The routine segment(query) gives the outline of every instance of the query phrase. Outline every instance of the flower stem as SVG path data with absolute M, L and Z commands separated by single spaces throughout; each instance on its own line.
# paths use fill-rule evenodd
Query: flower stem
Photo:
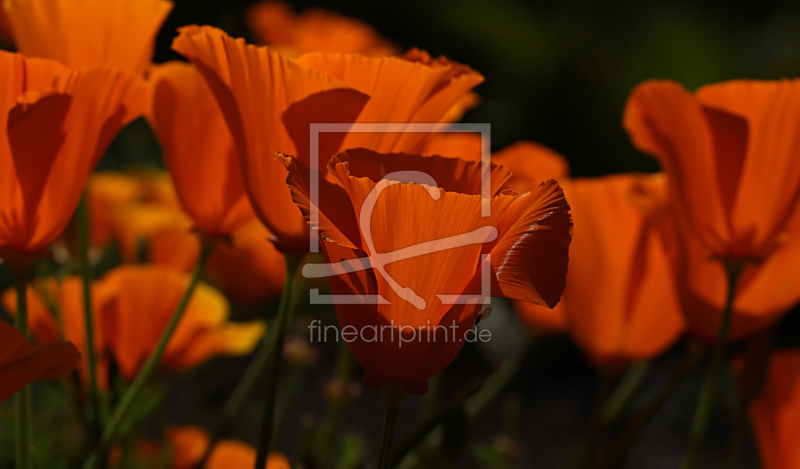
M 103 399 L 101 398 L 97 379 L 97 362 L 94 337 L 94 324 L 92 311 L 91 290 L 92 275 L 89 257 L 89 220 L 88 197 L 85 190 L 76 211 L 77 231 L 77 245 L 80 264 L 80 272 L 83 284 L 83 295 L 84 317 L 86 336 L 86 354 L 89 373 L 89 397 L 93 411 L 92 420 L 94 427 L 94 434 L 97 436 L 108 418 L 108 410 Z
M 89 469 L 99 466 L 109 448 L 119 437 L 120 427 L 138 394 L 155 371 L 165 350 L 187 307 L 194 291 L 200 280 L 204 265 L 212 246 L 211 241 L 201 240 L 201 253 L 188 285 L 184 293 L 156 345 L 133 382 L 123 395 L 107 423 L 99 441 L 84 465 L 84 469 Z
M 17 395 L 15 405 L 15 418 L 17 423 L 16 444 L 16 461 L 18 469 L 29 469 L 32 467 L 31 462 L 32 455 L 31 414 L 31 399 L 30 386 L 25 386 Z M 15 324 L 20 333 L 27 338 L 29 337 L 27 311 L 26 282 L 18 280 L 15 284 L 17 305 L 16 306 Z
M 707 432 L 714 403 L 720 375 L 725 362 L 727 344 L 733 309 L 736 286 L 742 269 L 739 267 L 727 268 L 728 280 L 728 293 L 716 344 L 697 405 L 689 435 L 689 440 L 682 464 L 682 469 L 692 469 L 696 467 L 703 441 Z
M 664 405 L 671 395 L 675 392 L 695 363 L 698 358 L 698 354 L 690 348 L 686 352 L 680 364 L 662 390 L 648 403 L 633 414 L 626 425 L 600 460 L 599 468 L 617 467 L 619 462 L 636 438 Z
M 406 396 L 406 392 L 398 385 L 394 384 L 390 384 L 385 386 L 383 390 L 384 410 L 384 424 L 378 464 L 378 469 L 390 469 L 393 465 L 392 450 L 395 431 L 399 413 Z
M 257 451 L 256 468 L 263 468 L 266 464 L 273 440 L 276 398 L 284 345 L 292 308 L 292 300 L 296 274 L 304 256 L 292 254 L 286 254 L 285 258 L 286 264 L 286 279 L 282 295 L 277 318 L 273 327 L 272 340 L 268 347 L 264 347 L 264 354 L 259 350 L 257 368 L 268 370 L 267 382 L 260 438 Z M 253 384 L 257 376 L 252 376 Z M 247 395 L 243 394 L 242 399 Z

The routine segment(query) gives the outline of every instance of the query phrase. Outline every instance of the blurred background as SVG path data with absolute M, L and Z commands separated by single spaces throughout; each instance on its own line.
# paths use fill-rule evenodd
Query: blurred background
M 492 123 L 492 149 L 499 149 L 518 140 L 533 140 L 556 150 L 569 160 L 574 177 L 657 170 L 656 161 L 635 151 L 620 123 L 627 95 L 636 84 L 651 78 L 678 80 L 691 90 L 704 84 L 736 78 L 775 78 L 796 76 L 800 70 L 800 5 L 787 1 L 744 2 L 727 0 L 534 2 L 519 0 L 418 0 L 371 2 L 318 0 L 289 2 L 297 11 L 317 6 L 365 21 L 403 49 L 415 47 L 462 62 L 480 71 L 487 81 L 476 89 L 483 101 L 465 116 L 464 122 Z M 565 467 L 585 436 L 598 381 L 597 374 L 565 337 L 543 339 L 522 356 L 520 370 L 500 397 L 484 408 L 469 427 L 457 412 L 450 415 L 442 441 L 457 467 Z M 430 404 L 442 408 L 468 383 L 492 371 L 502 359 L 525 349 L 528 335 L 506 303 L 496 301 L 493 315 L 480 325 L 494 333 L 491 343 L 468 346 L 443 374 L 438 393 L 427 401 L 414 397 L 400 421 L 399 436 L 412 427 L 415 416 Z M 308 357 L 301 346 L 297 367 L 288 367 L 290 388 L 283 390 L 284 423 L 279 448 L 291 456 L 301 449 L 303 432 L 325 412 L 321 392 L 334 371 L 336 344 L 314 344 Z M 247 359 L 225 359 L 226 367 L 215 361 L 189 373 L 170 378 L 161 404 L 165 410 L 150 425 L 152 433 L 166 421 L 207 425 L 246 365 Z M 679 464 L 704 368 L 699 366 L 639 439 L 624 468 L 675 468 Z M 155 62 L 181 58 L 169 48 L 177 27 L 189 24 L 211 24 L 222 28 L 232 35 L 250 37 L 244 21 L 248 0 L 175 0 L 175 7 L 158 36 Z M 379 392 L 364 389 L 343 416 L 342 441 L 354 460 L 377 457 L 382 415 Z M 160 163 L 159 147 L 141 121 L 119 136 L 100 168 L 117 168 Z M 680 342 L 671 352 L 654 361 L 633 404 L 648 402 L 676 367 L 685 344 Z M 709 464 L 722 454 L 727 435 L 728 416 L 713 421 L 705 457 Z M 232 436 L 255 442 L 260 403 L 256 396 Z M 799 322 L 797 311 L 783 319 L 778 341 L 786 344 Z M 334 321 L 331 310 L 315 311 L 307 305 L 294 332 L 298 338 L 308 334 L 303 319 L 320 314 Z M 739 467 L 757 467 L 757 454 L 748 435 Z M 720 390 L 719 415 L 734 409 L 728 381 Z M 260 310 L 237 310 L 239 319 L 260 315 Z M 8 431 L 0 427 L 0 441 L 8 441 Z M 65 416 L 39 416 L 57 420 Z M 64 438 L 69 443 L 69 427 Z

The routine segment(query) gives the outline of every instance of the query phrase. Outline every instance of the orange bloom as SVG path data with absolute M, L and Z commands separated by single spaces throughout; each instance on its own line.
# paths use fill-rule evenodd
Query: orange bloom
M 51 343 L 40 347 L 30 342 L 12 326 L 0 320 L 0 403 L 4 402 L 32 381 L 65 377 L 76 368 L 81 358 L 80 354 L 72 343 Z
M 682 223 L 690 230 L 719 258 L 763 260 L 780 244 L 789 219 L 800 199 L 800 144 L 794 136 L 800 124 L 800 80 L 782 81 L 736 81 L 704 86 L 693 95 L 674 82 L 646 82 L 633 90 L 626 107 L 624 124 L 637 148 L 658 158 L 669 179 L 671 194 Z
M 53 62 L 35 59 L 24 59 L 22 55 L 0 52 L 0 72 L 4 77 L 4 87 L 0 92 L 0 128 L 7 129 L 0 141 L 0 246 L 8 246 L 22 253 L 35 253 L 41 251 L 57 237 L 67 224 L 77 204 L 89 174 L 114 136 L 124 125 L 144 111 L 144 84 L 126 74 L 108 69 L 89 69 L 70 72 Z
M 344 53 L 378 57 L 394 55 L 397 51 L 396 46 L 382 36 L 372 27 L 356 19 L 346 17 L 334 12 L 315 8 L 306 9 L 300 16 L 287 4 L 281 1 L 262 1 L 251 6 L 247 12 L 247 23 L 257 42 L 274 47 L 286 56 L 295 57 L 307 52 Z
M 492 217 L 481 218 L 480 163 L 453 158 L 415 156 L 404 154 L 383 155 L 367 150 L 349 150 L 332 158 L 327 169 L 338 185 L 321 179 L 319 228 L 329 262 L 365 266 L 367 261 L 356 260 L 370 254 L 372 268 L 346 274 L 342 268 L 332 268 L 330 282 L 334 294 L 355 295 L 362 304 L 335 304 L 342 331 L 359 331 L 349 346 L 366 371 L 365 382 L 376 387 L 394 381 L 413 391 L 424 390 L 426 380 L 439 372 L 456 357 L 482 306 L 481 285 L 484 266 L 492 296 L 515 298 L 553 307 L 559 300 L 565 284 L 567 256 L 571 233 L 569 208 L 559 186 L 550 180 L 524 196 L 505 192 L 490 199 Z M 308 171 L 299 161 L 287 156 L 288 180 L 295 202 L 305 214 L 309 214 Z M 435 179 L 425 184 L 399 184 L 382 178 L 396 171 L 421 171 Z M 474 237 L 471 244 L 446 247 L 440 239 L 457 235 Z M 494 187 L 500 187 L 510 174 L 502 167 L 494 166 L 490 174 Z M 474 300 L 468 304 L 447 304 L 438 295 L 472 295 Z M 373 204 L 369 224 L 361 213 L 364 202 Z M 366 295 L 378 295 L 383 298 L 377 305 L 366 299 Z M 422 243 L 432 243 L 432 253 Z M 483 264 L 481 254 L 490 254 Z
M 237 302 L 245 304 L 255 304 L 277 296 L 281 293 L 285 277 L 285 264 L 283 256 L 270 241 L 270 233 L 259 222 L 255 220 L 231 235 L 229 243 L 218 243 L 208 258 L 205 268 L 205 274 L 209 281 L 226 293 L 228 297 Z M 153 233 L 147 243 L 149 260 L 157 264 L 170 266 L 188 272 L 196 265 L 200 251 L 200 243 L 196 236 L 191 235 L 184 227 L 175 226 Z
M 155 37 L 162 23 L 172 8 L 172 3 L 165 0 L 6 0 L 4 5 L 14 32 L 15 40 L 18 50 L 27 56 L 53 59 L 73 68 L 107 66 L 141 76 L 151 62 Z
M 227 236 L 255 218 L 245 192 L 234 142 L 211 92 L 200 74 L 192 65 L 177 61 L 151 68 L 149 80 L 152 89 L 153 103 L 148 118 L 161 143 L 169 172 L 173 179 L 182 206 L 192 219 L 195 228 L 212 235 Z
M 209 444 L 210 438 L 204 430 L 197 427 L 186 426 L 172 428 L 167 431 L 167 439 L 172 447 L 173 455 L 172 469 L 189 469 L 194 467 L 199 463 Z M 241 442 L 230 440 L 223 440 L 216 443 L 205 466 L 206 469 L 251 469 L 256 464 L 256 452 L 254 448 Z M 267 459 L 266 469 L 290 469 L 291 465 L 286 457 L 278 453 L 271 453 Z
M 28 322 L 33 337 L 40 343 L 49 343 L 59 340 L 67 339 L 77 345 L 81 355 L 87 355 L 83 298 L 83 281 L 78 277 L 67 277 L 60 282 L 50 279 L 36 282 L 27 288 Z M 95 351 L 98 358 L 96 370 L 100 386 L 107 387 L 107 356 L 101 352 L 106 348 L 107 341 L 100 327 L 95 327 L 94 332 Z M 16 294 L 14 289 L 9 289 L 4 293 L 2 298 L 5 309 L 16 315 Z M 100 309 L 107 299 L 101 298 L 100 291 L 92 295 L 93 310 L 93 320 L 96 325 L 100 323 Z M 88 363 L 84 360 L 79 369 L 83 383 L 89 383 Z
M 107 386 L 107 367 L 109 354 L 113 356 L 123 376 L 127 381 L 134 377 L 154 346 L 185 289 L 188 275 L 159 266 L 124 266 L 113 270 L 93 285 L 92 295 L 95 317 L 95 342 L 99 357 L 98 368 L 101 386 Z M 183 370 L 199 365 L 217 354 L 244 355 L 251 352 L 264 332 L 263 322 L 233 323 L 227 321 L 229 309 L 224 297 L 212 288 L 200 283 L 162 359 L 161 366 L 173 370 Z M 51 341 L 58 337 L 60 327 L 52 310 L 57 310 L 65 338 L 81 345 L 80 349 L 85 352 L 85 325 L 83 316 L 82 281 L 76 277 L 68 277 L 59 285 L 54 282 L 44 282 L 28 288 L 29 322 L 33 335 L 41 342 Z M 12 289 L 3 295 L 4 307 L 13 312 L 16 296 Z M 81 369 L 82 377 L 88 378 L 88 369 Z
M 561 180 L 569 177 L 569 165 L 566 159 L 556 152 L 540 144 L 528 141 L 519 141 L 491 154 L 491 162 L 505 167 L 511 171 L 511 177 L 503 184 L 503 189 L 511 189 L 521 193 L 525 193 L 539 185 L 543 181 L 549 179 Z M 428 140 L 425 144 L 422 154 L 456 157 L 473 161 L 481 161 L 481 137 L 479 133 L 471 132 L 438 133 Z
M 160 266 L 123 266 L 109 272 L 101 281 L 100 287 L 109 301 L 103 307 L 101 322 L 108 344 L 123 377 L 129 380 L 135 376 L 151 351 L 184 292 L 189 279 L 188 275 Z M 245 355 L 251 352 L 265 331 L 264 322 L 238 323 L 227 323 L 229 308 L 226 300 L 218 291 L 201 283 L 195 291 L 181 321 L 172 337 L 162 358 L 161 365 L 172 370 L 181 370 L 193 367 L 218 354 Z
M 576 230 L 571 248 L 567 284 L 560 306 L 566 317 L 566 328 L 572 337 L 594 362 L 606 365 L 625 365 L 637 360 L 653 358 L 672 345 L 685 328 L 673 282 L 669 255 L 662 242 L 657 226 L 645 218 L 638 199 L 640 186 L 649 186 L 649 191 L 664 191 L 665 185 L 662 176 L 622 175 L 591 179 L 581 179 L 562 183 L 571 206 Z M 546 312 L 535 317 L 547 319 Z
M 274 235 L 281 249 L 303 249 L 307 242 L 307 227 L 291 202 L 288 191 L 281 185 L 286 173 L 273 156 L 277 151 L 294 154 L 305 163 L 309 157 L 309 122 L 395 122 L 399 123 L 441 122 L 455 102 L 484 79 L 467 67 L 418 53 L 402 58 L 369 58 L 356 55 L 311 53 L 292 61 L 261 47 L 248 46 L 241 40 L 235 40 L 216 29 L 208 27 L 186 27 L 174 41 L 173 48 L 195 64 L 211 86 L 233 135 L 240 158 L 248 194 L 258 216 Z M 320 140 L 319 156 L 322 163 L 342 148 L 362 147 L 385 151 L 411 151 L 421 148 L 426 135 L 421 133 L 352 133 L 348 134 L 328 134 Z
M 13 33 L 9 19 L 7 14 L 4 8 L 0 4 L 0 44 L 11 45 L 14 41 Z
M 765 385 L 760 396 L 750 405 L 749 412 L 764 469 L 800 469 L 800 449 L 796 444 L 800 429 L 800 361 L 800 350 L 786 350 L 773 353 Z
M 117 221 L 123 208 L 132 205 L 143 197 L 143 188 L 137 179 L 124 173 L 107 171 L 93 173 L 88 182 L 87 188 L 91 227 L 91 245 L 98 247 L 104 247 L 116 238 Z

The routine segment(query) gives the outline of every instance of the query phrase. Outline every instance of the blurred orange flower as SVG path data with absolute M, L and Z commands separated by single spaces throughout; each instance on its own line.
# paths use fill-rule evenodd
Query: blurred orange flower
M 167 439 L 172 447 L 173 455 L 172 469 L 189 469 L 195 467 L 201 460 L 210 442 L 209 436 L 205 430 L 197 427 L 185 426 L 168 429 Z M 204 467 L 208 469 L 250 469 L 254 467 L 256 460 L 256 452 L 254 448 L 241 442 L 230 440 L 222 440 L 215 444 Z M 291 465 L 286 457 L 278 453 L 271 453 L 268 459 L 265 469 L 290 469 Z
M 396 46 L 382 36 L 372 27 L 356 19 L 346 17 L 334 12 L 316 8 L 309 8 L 299 15 L 289 5 L 282 1 L 261 1 L 249 7 L 247 14 L 247 21 L 249 28 L 257 42 L 270 46 L 289 57 L 295 57 L 307 52 L 344 53 L 377 57 L 394 55 L 397 51 Z
M 68 277 L 59 282 L 54 279 L 47 279 L 35 282 L 27 288 L 28 323 L 33 337 L 40 343 L 49 343 L 66 339 L 77 345 L 81 355 L 87 356 L 83 296 L 83 281 L 77 277 Z M 107 387 L 107 357 L 103 352 L 108 342 L 99 327 L 94 328 L 94 340 L 96 355 L 98 359 L 96 368 L 98 380 L 102 387 Z M 13 288 L 6 291 L 2 297 L 4 309 L 16 315 L 16 294 Z M 107 299 L 101 298 L 96 289 L 92 298 L 93 323 L 100 324 L 100 309 Z M 88 362 L 82 361 L 79 370 L 83 383 L 89 383 Z
M 749 412 L 764 469 L 800 469 L 800 449 L 797 445 L 797 440 L 800 430 L 800 363 L 800 350 L 775 351 L 772 356 L 765 385 L 760 396 L 750 405 Z
M 129 265 L 113 269 L 102 279 L 99 288 L 103 289 L 102 295 L 110 300 L 103 306 L 101 323 L 111 351 L 123 377 L 129 380 L 136 376 L 140 366 L 144 363 L 173 312 L 189 281 L 188 275 L 165 267 L 152 265 L 140 266 Z M 250 353 L 257 344 L 265 330 L 264 322 L 237 323 L 227 322 L 230 307 L 222 294 L 205 284 L 200 284 L 195 291 L 183 316 L 161 360 L 161 365 L 171 370 L 184 370 L 195 366 L 218 354 L 243 355 Z
M 611 366 L 624 366 L 634 361 L 653 358 L 673 344 L 685 329 L 673 281 L 669 254 L 663 244 L 657 227 L 647 219 L 637 200 L 639 188 L 646 184 L 651 192 L 666 190 L 663 175 L 646 176 L 630 174 L 591 179 L 580 179 L 562 183 L 573 213 L 576 232 L 571 246 L 566 288 L 559 307 L 565 315 L 565 327 L 576 342 L 596 364 Z M 537 312 L 533 319 L 548 323 L 547 312 Z
M 0 320 L 0 403 L 4 402 L 32 381 L 60 378 L 66 376 L 78 366 L 81 355 L 72 343 L 50 343 L 40 346 L 31 343 L 12 326 Z
M 524 196 L 505 192 L 490 199 L 492 217 L 481 218 L 480 164 L 460 159 L 399 154 L 385 155 L 362 149 L 346 151 L 332 158 L 327 169 L 338 184 L 320 180 L 319 228 L 329 262 L 364 266 L 363 256 L 387 253 L 394 258 L 389 265 L 347 273 L 335 268 L 330 281 L 333 293 L 358 296 L 378 295 L 386 299 L 378 304 L 336 304 L 341 330 L 389 329 L 399 340 L 370 340 L 359 335 L 348 345 L 366 371 L 365 381 L 373 387 L 396 381 L 412 391 L 424 391 L 426 380 L 441 371 L 461 350 L 465 333 L 472 327 L 481 308 L 481 266 L 491 270 L 491 295 L 519 299 L 553 307 L 558 302 L 565 285 L 566 267 L 572 225 L 567 203 L 559 186 L 550 180 Z M 308 194 L 308 169 L 289 156 L 285 160 L 290 173 L 287 179 L 296 203 L 307 216 L 311 207 Z M 475 243 L 426 252 L 418 243 L 442 244 L 435 240 L 471 233 L 480 238 Z M 386 175 L 399 171 L 420 171 L 434 178 L 426 184 L 399 184 L 396 179 L 381 180 Z M 476 295 L 471 304 L 445 304 L 437 295 Z M 494 186 L 499 188 L 510 175 L 503 167 L 493 166 L 490 175 Z M 365 202 L 374 204 L 369 227 L 359 215 Z M 482 254 L 490 254 L 489 260 L 481 260 Z M 496 228 L 496 238 L 487 235 Z M 442 337 L 443 328 L 451 332 Z
M 200 74 L 191 64 L 172 62 L 163 65 L 155 66 L 150 70 L 149 77 L 153 98 L 153 103 L 148 118 L 161 143 L 169 173 L 172 177 L 182 206 L 191 219 L 196 229 L 212 235 L 227 236 L 256 218 L 245 193 L 234 142 L 213 95 Z
M 112 354 L 123 377 L 127 380 L 134 378 L 156 342 L 185 289 L 188 275 L 164 267 L 150 266 L 122 266 L 111 271 L 93 286 L 92 296 L 95 319 L 95 341 L 100 359 L 98 365 L 101 386 L 107 386 L 107 359 Z M 250 353 L 263 335 L 265 328 L 263 322 L 238 323 L 228 322 L 229 309 L 225 298 L 211 287 L 200 283 L 161 361 L 161 367 L 179 371 L 196 366 L 217 355 L 244 355 Z M 28 288 L 29 310 L 29 323 L 33 334 L 41 342 L 54 340 L 63 328 L 64 337 L 78 344 L 85 344 L 85 326 L 83 314 L 82 281 L 76 277 L 68 277 L 58 284 L 54 281 L 42 282 Z M 10 312 L 15 310 L 16 294 L 10 289 L 3 295 L 4 305 Z M 86 379 L 88 370 L 81 369 L 82 377 Z
M 211 86 L 233 135 L 242 164 L 247 191 L 256 212 L 284 250 L 304 249 L 307 242 L 307 227 L 291 203 L 288 192 L 281 185 L 286 173 L 273 156 L 277 151 L 293 154 L 306 163 L 309 157 L 309 123 L 316 122 L 394 122 L 398 123 L 441 122 L 455 103 L 484 78 L 465 66 L 417 52 L 405 58 L 370 58 L 356 55 L 310 53 L 291 61 L 268 50 L 247 45 L 241 40 L 234 40 L 213 27 L 184 27 L 172 47 L 196 65 Z M 411 151 L 420 149 L 426 136 L 422 133 L 375 133 L 330 134 L 320 140 L 319 155 L 322 167 L 329 156 L 344 148 L 362 147 L 384 151 Z
M 0 92 L 0 127 L 7 129 L 6 138 L 0 139 L 0 210 L 0 246 L 9 246 L 22 253 L 37 253 L 49 245 L 66 226 L 77 204 L 89 174 L 116 133 L 127 123 L 144 112 L 146 104 L 144 83 L 121 72 L 103 68 L 69 71 L 54 62 L 36 59 L 25 59 L 20 55 L 0 51 L 0 73 L 4 74 L 5 87 Z
M 150 64 L 156 35 L 161 25 L 172 8 L 172 3 L 165 0 L 6 0 L 4 5 L 13 29 L 16 45 L 19 51 L 27 56 L 53 59 L 73 68 L 107 66 L 141 76 Z
M 656 157 L 668 176 L 671 194 L 683 228 L 691 230 L 718 258 L 761 261 L 782 243 L 787 224 L 800 198 L 800 144 L 794 136 L 800 125 L 800 80 L 764 81 L 742 80 L 704 86 L 693 95 L 677 83 L 665 81 L 646 82 L 633 90 L 626 106 L 624 124 L 633 142 L 639 149 Z

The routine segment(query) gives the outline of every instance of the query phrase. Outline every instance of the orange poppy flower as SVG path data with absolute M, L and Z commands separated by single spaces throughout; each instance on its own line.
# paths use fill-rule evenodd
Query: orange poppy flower
M 772 356 L 765 384 L 760 396 L 750 405 L 749 412 L 764 469 L 800 469 L 800 450 L 796 444 L 800 429 L 800 385 L 800 351 L 795 350 L 776 351 Z
M 785 229 L 782 241 L 763 262 L 746 264 L 736 284 L 729 335 L 729 341 L 736 341 L 771 325 L 800 301 L 800 209 L 796 209 Z M 697 338 L 710 343 L 716 341 L 728 292 L 727 274 L 722 264 L 714 260 L 714 253 L 695 237 L 678 236 L 675 222 L 663 224 L 668 227 L 667 243 L 674 245 L 673 266 L 679 295 L 689 330 Z
M 480 163 L 453 158 L 399 154 L 384 155 L 362 149 L 343 152 L 331 159 L 328 169 L 336 183 L 320 180 L 319 228 L 327 258 L 332 264 L 330 283 L 334 294 L 356 296 L 360 304 L 336 304 L 339 321 L 353 354 L 366 371 L 365 382 L 373 387 L 396 381 L 412 391 L 424 391 L 426 380 L 441 371 L 457 354 L 482 307 L 481 282 L 488 281 L 492 296 L 515 298 L 553 307 L 559 300 L 565 284 L 567 256 L 571 234 L 570 210 L 559 186 L 550 180 L 526 195 L 505 192 L 490 199 L 491 217 L 481 218 Z M 307 192 L 309 171 L 299 161 L 288 156 L 285 160 L 290 173 L 287 179 L 296 203 L 307 216 L 311 207 Z M 433 178 L 424 184 L 397 184 L 398 171 L 418 171 Z M 503 167 L 493 166 L 490 175 L 494 187 L 500 187 L 510 174 Z M 471 295 L 469 304 L 451 304 L 438 295 Z M 441 239 L 453 236 L 470 237 L 471 241 L 449 245 Z M 373 266 L 370 270 L 358 269 L 348 274 L 343 266 Z M 368 295 L 382 297 L 375 305 Z
M 0 128 L 7 129 L 0 144 L 0 246 L 7 246 L 23 253 L 38 253 L 53 241 L 67 224 L 77 204 L 89 174 L 116 133 L 128 122 L 142 113 L 146 105 L 144 83 L 124 73 L 107 69 L 88 69 L 70 72 L 53 62 L 36 59 L 24 59 L 22 55 L 0 52 L 0 73 L 4 74 L 4 87 L 0 92 Z
M 14 41 L 13 33 L 9 19 L 5 9 L 0 6 L 0 44 L 12 45 Z
M 116 235 L 117 220 L 123 208 L 132 205 L 143 198 L 143 188 L 137 179 L 125 173 L 109 171 L 93 172 L 88 183 L 87 188 L 91 227 L 90 233 L 92 246 L 99 247 L 104 247 L 114 240 Z
M 467 67 L 417 53 L 407 58 L 373 58 L 343 54 L 306 54 L 293 61 L 262 48 L 247 45 L 241 40 L 235 40 L 216 29 L 208 27 L 186 27 L 174 41 L 173 48 L 195 64 L 211 86 L 233 135 L 239 154 L 249 197 L 258 216 L 274 235 L 281 249 L 304 249 L 307 243 L 307 227 L 291 203 L 288 192 L 280 185 L 287 173 L 272 156 L 278 151 L 294 154 L 303 162 L 309 159 L 309 123 L 316 122 L 394 122 L 399 123 L 440 122 L 455 102 L 484 78 Z M 420 148 L 426 135 L 421 133 L 352 133 L 348 134 L 328 134 L 319 142 L 319 156 L 322 163 L 342 148 L 363 147 L 386 151 L 411 151 Z
M 197 427 L 185 426 L 168 429 L 167 439 L 172 447 L 173 455 L 172 469 L 187 469 L 195 467 L 201 460 L 210 442 L 209 436 L 205 430 Z M 230 440 L 223 440 L 216 443 L 205 466 L 206 469 L 250 469 L 255 465 L 256 457 L 256 452 L 254 448 L 241 442 Z M 278 453 L 272 453 L 268 458 L 266 469 L 290 469 L 291 465 L 286 457 Z
M 372 27 L 356 19 L 346 17 L 337 13 L 317 8 L 311 8 L 298 15 L 289 5 L 281 1 L 263 1 L 250 6 L 247 12 L 247 21 L 249 28 L 257 42 L 274 47 L 286 56 L 295 57 L 307 52 L 344 53 L 378 57 L 394 55 L 397 51 L 396 46 L 382 36 Z
M 571 247 L 567 284 L 560 305 L 566 318 L 565 327 L 576 342 L 595 363 L 611 366 L 624 366 L 634 361 L 653 358 L 673 344 L 684 331 L 684 323 L 674 285 L 669 253 L 664 246 L 657 227 L 640 208 L 639 193 L 641 186 L 648 186 L 650 191 L 663 191 L 666 183 L 661 175 L 620 175 L 593 179 L 580 179 L 562 183 L 572 210 L 576 231 Z M 548 320 L 545 311 L 534 318 Z
M 76 344 L 81 355 L 87 355 L 83 298 L 83 281 L 78 277 L 68 277 L 59 282 L 51 279 L 36 282 L 27 288 L 28 322 L 33 337 L 40 343 L 49 343 L 59 340 L 67 339 Z M 96 355 L 98 359 L 96 370 L 99 383 L 102 388 L 107 388 L 107 357 L 102 352 L 106 347 L 107 342 L 100 328 L 94 328 L 94 338 Z M 2 298 L 5 309 L 16 315 L 16 294 L 13 288 L 6 291 Z M 97 292 L 92 296 L 94 324 L 99 324 L 100 318 L 99 311 L 105 300 Z M 84 360 L 78 370 L 84 383 L 89 383 L 88 363 Z
M 42 346 L 38 346 L 30 342 L 12 326 L 0 320 L 0 403 L 4 402 L 32 381 L 65 377 L 78 366 L 81 356 L 75 346 L 71 343 L 50 343 Z
M 113 355 L 123 377 L 128 380 L 134 378 L 156 342 L 185 289 L 189 275 L 163 267 L 150 265 L 146 266 L 122 266 L 111 271 L 99 281 L 93 284 L 92 298 L 95 317 L 95 341 L 99 359 L 98 368 L 101 386 L 107 386 L 107 367 L 109 354 Z M 227 322 L 229 310 L 225 297 L 211 287 L 200 283 L 162 359 L 161 367 L 179 371 L 196 366 L 217 355 L 245 355 L 251 352 L 264 332 L 264 322 L 237 323 Z M 39 283 L 28 288 L 29 310 L 29 322 L 33 335 L 41 342 L 51 341 L 60 336 L 59 330 L 63 329 L 64 337 L 81 345 L 81 351 L 85 351 L 85 326 L 83 312 L 82 281 L 76 277 L 68 277 L 59 284 L 53 281 Z M 12 289 L 3 295 L 4 306 L 13 313 L 16 296 Z M 82 377 L 87 379 L 89 370 L 81 369 Z M 60 325 L 55 316 L 54 309 L 58 314 Z
M 141 76 L 151 62 L 156 34 L 172 7 L 172 3 L 165 0 L 7 0 L 4 5 L 14 32 L 16 45 L 19 51 L 27 56 L 53 59 L 73 68 L 107 66 Z
M 705 86 L 692 95 L 677 83 L 664 81 L 645 82 L 633 91 L 626 106 L 624 124 L 636 146 L 659 160 L 669 179 L 671 195 L 681 222 L 707 246 L 713 255 L 723 259 L 763 260 L 780 245 L 789 219 L 800 199 L 800 162 L 796 157 L 800 150 L 795 134 L 800 122 L 800 80 L 762 81 L 741 80 Z
M 129 380 L 133 378 L 150 353 L 183 293 L 189 280 L 188 275 L 165 267 L 152 265 L 136 266 L 131 265 L 117 268 L 109 272 L 100 282 L 101 293 L 110 300 L 103 306 L 101 324 L 108 344 L 123 377 Z M 218 354 L 243 355 L 250 353 L 263 335 L 265 328 L 263 321 L 255 321 L 248 323 L 227 323 L 229 307 L 224 297 L 216 290 L 204 284 L 200 284 L 195 291 L 182 319 L 173 335 L 161 360 L 161 366 L 174 370 L 182 370 L 193 367 Z
M 281 293 L 285 277 L 285 264 L 284 257 L 269 240 L 271 235 L 258 221 L 254 221 L 230 235 L 230 243 L 218 243 L 206 262 L 204 271 L 208 281 L 218 287 L 233 301 L 243 304 L 255 304 L 277 296 Z M 200 241 L 183 227 L 174 226 L 158 231 L 150 236 L 147 243 L 148 259 L 153 263 L 170 266 L 188 272 L 196 265 L 200 250 Z
M 161 143 L 169 172 L 173 179 L 182 207 L 191 218 L 195 228 L 211 235 L 227 236 L 254 219 L 255 215 L 246 196 L 234 142 L 213 95 L 200 74 L 191 64 L 171 62 L 166 64 L 152 67 L 148 80 L 152 88 L 153 103 L 148 119 Z

